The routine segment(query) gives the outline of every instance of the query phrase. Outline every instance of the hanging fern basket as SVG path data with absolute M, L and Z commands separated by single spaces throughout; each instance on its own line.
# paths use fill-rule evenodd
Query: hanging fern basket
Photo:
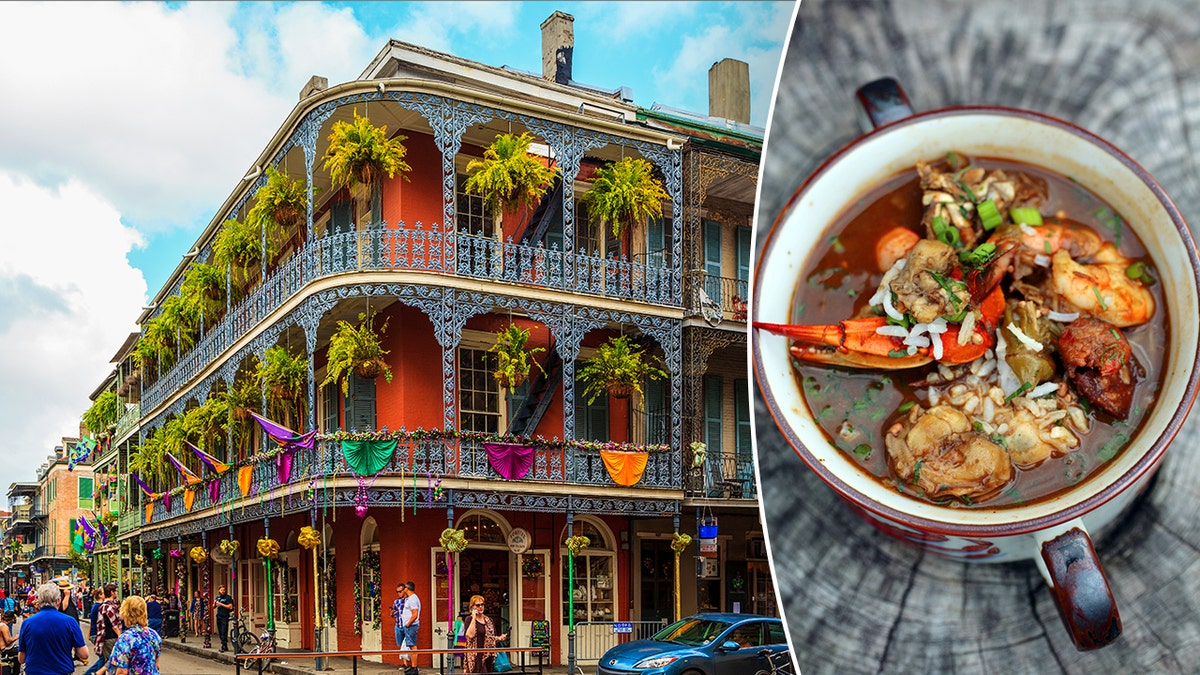
M 497 370 L 495 377 L 500 387 L 507 390 L 512 391 L 521 386 L 527 378 L 526 374 L 517 372 L 510 376 L 503 372 Z
M 608 382 L 606 386 L 608 394 L 613 398 L 626 399 L 631 397 L 635 390 L 635 386 L 633 383 L 621 382 Z
M 297 227 L 302 220 L 306 218 L 306 213 L 295 206 L 290 204 L 281 204 L 275 208 L 272 215 L 276 223 L 286 229 L 291 229 Z
M 368 379 L 374 379 L 381 375 L 384 371 L 386 364 L 382 359 L 374 358 L 376 359 L 370 359 L 360 364 L 355 367 L 355 373 L 358 377 Z

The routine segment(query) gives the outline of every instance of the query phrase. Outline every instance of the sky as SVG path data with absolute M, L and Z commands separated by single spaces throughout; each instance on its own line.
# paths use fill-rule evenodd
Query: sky
M 112 370 L 111 358 L 136 326 L 136 320 L 295 105 L 300 90 L 314 73 L 335 84 L 356 78 L 391 37 L 487 64 L 541 74 L 541 22 L 557 9 L 575 16 L 574 80 L 601 88 L 631 87 L 635 104 L 649 108 L 655 103 L 707 114 L 707 68 L 724 57 L 749 63 L 752 97 L 751 124 L 765 126 L 781 53 L 793 12 L 792 2 L 687 2 L 177 3 L 26 3 L 0 2 L 0 204 L 4 243 L 0 250 L 0 490 L 15 481 L 35 481 L 37 469 L 63 437 L 75 437 L 90 396 Z

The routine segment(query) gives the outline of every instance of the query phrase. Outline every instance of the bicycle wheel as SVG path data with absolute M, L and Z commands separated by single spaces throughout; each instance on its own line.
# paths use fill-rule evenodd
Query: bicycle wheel
M 251 653 L 257 650 L 260 644 L 261 639 L 248 631 L 247 632 L 241 633 L 238 639 L 239 646 L 242 653 Z

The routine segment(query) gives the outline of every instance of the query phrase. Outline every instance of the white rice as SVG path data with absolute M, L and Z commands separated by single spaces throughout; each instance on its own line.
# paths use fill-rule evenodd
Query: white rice
M 904 315 L 896 309 L 892 302 L 892 293 L 889 287 L 883 295 L 882 304 L 884 310 L 887 315 L 895 320 L 901 321 L 904 319 Z
M 1056 382 L 1045 382 L 1035 387 L 1026 393 L 1025 396 L 1029 398 L 1034 399 L 1053 393 L 1057 392 L 1059 388 L 1059 384 Z
M 976 320 L 975 311 L 968 311 L 965 316 L 960 326 L 957 341 L 959 346 L 964 346 L 968 344 L 974 331 L 974 325 Z
M 941 360 L 943 356 L 943 344 L 941 338 L 941 334 L 943 331 L 934 332 L 931 325 L 930 335 L 930 339 L 932 342 L 932 353 L 935 360 Z
M 1025 347 L 1035 352 L 1039 352 L 1043 351 L 1044 347 L 1040 342 L 1030 337 L 1012 322 L 1008 322 L 1007 328 L 1018 340 Z
M 1035 264 L 1041 267 L 1045 268 L 1050 266 L 1051 260 L 1049 256 L 1042 254 L 1037 254 L 1034 258 Z
M 1049 311 L 1047 317 L 1052 320 L 1064 323 L 1069 323 L 1079 318 L 1080 314 L 1076 312 L 1067 313 L 1054 311 Z
M 884 325 L 877 328 L 875 332 L 880 335 L 891 337 L 905 338 L 909 336 L 909 331 L 902 326 L 896 325 Z

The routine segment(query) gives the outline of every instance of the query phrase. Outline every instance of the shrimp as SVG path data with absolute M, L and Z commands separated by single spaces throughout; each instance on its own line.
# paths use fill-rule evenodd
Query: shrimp
M 1085 264 L 1076 261 L 1064 250 L 1056 251 L 1051 260 L 1053 291 L 1085 315 L 1100 319 L 1119 327 L 1140 325 L 1150 320 L 1156 309 L 1154 297 L 1142 283 L 1127 276 L 1126 272 L 1132 261 L 1120 254 L 1111 243 L 1105 243 L 1092 258 L 1093 262 Z
M 885 439 L 889 460 L 896 476 L 921 488 L 929 499 L 947 496 L 981 499 L 996 493 L 1012 479 L 1013 469 L 1009 456 L 1002 447 L 974 429 L 969 417 L 955 408 L 938 404 L 924 411 L 915 405 L 907 419 L 893 425 Z

